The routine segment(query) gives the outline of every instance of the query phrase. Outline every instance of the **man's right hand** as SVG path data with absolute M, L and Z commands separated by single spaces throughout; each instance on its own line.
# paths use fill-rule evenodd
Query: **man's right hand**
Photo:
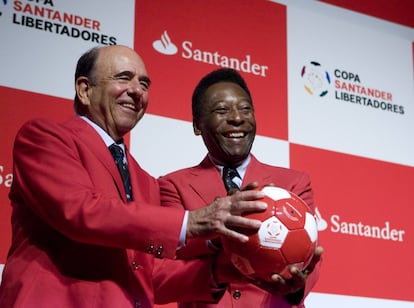
M 259 200 L 265 196 L 263 192 L 254 190 L 249 191 L 237 191 L 226 197 L 217 197 L 214 202 L 205 207 L 190 211 L 187 226 L 187 238 L 195 237 L 208 239 L 220 236 L 224 236 L 230 239 L 242 242 L 247 242 L 249 238 L 245 235 L 234 230 L 236 228 L 258 230 L 262 221 L 245 218 L 240 215 L 252 212 L 259 212 L 263 211 L 267 208 L 267 204 Z

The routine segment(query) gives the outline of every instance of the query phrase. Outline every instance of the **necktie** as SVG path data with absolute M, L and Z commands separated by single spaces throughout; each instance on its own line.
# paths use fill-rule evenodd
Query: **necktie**
M 132 195 L 132 190 L 130 182 L 130 175 L 127 164 L 124 161 L 124 153 L 121 147 L 115 144 L 112 144 L 112 145 L 108 147 L 114 159 L 122 178 L 124 187 L 125 188 L 126 196 L 128 201 L 132 201 L 133 200 Z
M 239 186 L 234 182 L 233 183 L 233 178 L 238 177 L 240 177 L 236 169 L 229 167 L 224 167 L 223 170 L 223 180 L 227 191 L 232 190 L 230 189 L 235 189 L 239 190 Z

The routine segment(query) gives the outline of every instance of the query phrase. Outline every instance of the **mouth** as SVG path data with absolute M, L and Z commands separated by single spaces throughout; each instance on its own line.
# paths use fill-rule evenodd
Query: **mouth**
M 227 132 L 223 134 L 224 137 L 229 138 L 234 138 L 236 139 L 243 138 L 248 134 L 245 132 L 238 131 L 236 132 Z
M 124 108 L 134 111 L 134 112 L 138 112 L 139 110 L 139 109 L 136 104 L 124 102 L 125 103 L 120 103 L 120 107 L 121 106 Z

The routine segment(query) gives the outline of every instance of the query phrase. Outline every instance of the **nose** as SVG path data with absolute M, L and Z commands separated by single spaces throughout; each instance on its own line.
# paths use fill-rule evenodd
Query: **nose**
M 143 85 L 141 84 L 139 80 L 133 79 L 132 79 L 129 84 L 127 92 L 129 96 L 134 97 L 139 97 L 143 95 L 144 91 Z
M 243 122 L 243 118 L 240 110 L 235 106 L 233 107 L 232 107 L 228 114 L 227 120 L 232 123 L 236 123 L 238 124 Z

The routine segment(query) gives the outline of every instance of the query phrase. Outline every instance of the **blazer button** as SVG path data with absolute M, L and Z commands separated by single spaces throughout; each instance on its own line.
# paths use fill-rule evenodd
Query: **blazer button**
M 135 308 L 137 308 L 141 307 L 141 302 L 140 301 L 136 299 L 134 302 L 134 304 Z
M 152 244 L 150 244 L 147 250 L 148 253 L 153 254 L 154 252 L 154 245 Z
M 134 261 L 131 263 L 133 270 L 137 270 L 139 266 L 137 262 L 135 261 Z
M 163 246 L 161 245 L 160 245 L 157 250 L 156 254 L 156 258 L 157 257 L 159 258 L 162 257 L 163 250 Z
M 240 299 L 241 295 L 241 291 L 239 290 L 235 290 L 233 294 L 233 298 L 237 300 Z

